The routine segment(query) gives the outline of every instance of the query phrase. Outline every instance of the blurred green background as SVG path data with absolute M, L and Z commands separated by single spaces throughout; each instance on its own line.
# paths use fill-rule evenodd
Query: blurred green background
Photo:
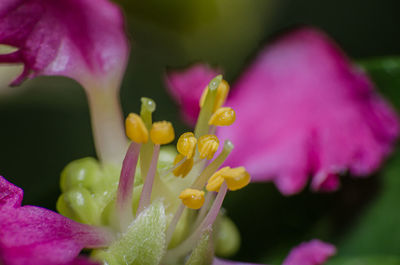
M 165 91 L 163 77 L 166 67 L 181 68 L 199 60 L 224 68 L 228 81 L 233 81 L 256 53 L 275 35 L 291 27 L 306 24 L 321 28 L 334 38 L 350 56 L 369 70 L 380 89 L 396 106 L 400 106 L 400 60 L 391 57 L 390 61 L 372 60 L 370 58 L 400 54 L 399 14 L 400 2 L 396 0 L 370 1 L 352 0 L 323 1 L 317 0 L 300 1 L 280 0 L 171 0 L 121 1 L 127 16 L 128 27 L 132 42 L 131 58 L 121 90 L 121 99 L 124 112 L 139 111 L 140 96 L 149 96 L 156 100 L 158 108 L 155 116 L 155 120 L 164 119 L 173 121 L 178 134 L 187 128 L 180 120 L 176 106 Z M 331 194 L 312 194 L 307 190 L 298 195 L 288 198 L 281 196 L 272 184 L 253 184 L 247 189 L 229 195 L 225 203 L 228 214 L 238 225 L 242 233 L 243 245 L 235 259 L 249 261 L 261 261 L 278 264 L 290 248 L 301 241 L 317 237 L 336 243 L 339 247 L 339 258 L 331 264 L 400 264 L 400 213 L 397 206 L 400 201 L 400 154 L 396 153 L 380 174 L 366 179 L 343 178 L 341 191 Z M 25 190 L 24 204 L 36 204 L 53 210 L 59 193 L 58 182 L 59 173 L 68 162 L 82 157 L 95 156 L 85 94 L 78 84 L 65 78 L 46 77 L 26 82 L 22 88 L 0 88 L 0 174 Z

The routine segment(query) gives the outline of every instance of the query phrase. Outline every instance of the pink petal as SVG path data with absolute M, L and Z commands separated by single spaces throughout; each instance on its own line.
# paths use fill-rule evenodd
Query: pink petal
M 321 32 L 312 29 L 304 28 L 293 32 L 279 39 L 262 51 L 254 62 L 234 86 L 234 93 L 227 104 L 237 111 L 236 123 L 230 128 L 221 128 L 220 135 L 233 141 L 236 149 L 229 158 L 232 165 L 245 165 L 255 180 L 273 180 L 283 194 L 291 194 L 299 191 L 306 185 L 309 174 L 316 175 L 322 172 L 328 176 L 348 170 L 357 175 L 366 175 L 378 168 L 383 159 L 390 151 L 399 131 L 398 117 L 390 106 L 374 92 L 374 87 L 366 75 L 353 66 L 335 44 Z M 338 182 L 332 180 L 328 187 L 318 184 L 313 187 L 331 190 L 338 187 Z M 250 134 L 248 130 L 254 128 Z
M 274 181 L 283 194 L 292 194 L 302 190 L 307 183 L 310 175 L 315 176 L 312 182 L 313 190 L 335 190 L 340 186 L 337 175 L 348 170 L 354 175 L 365 176 L 377 169 L 386 155 L 390 152 L 399 133 L 399 120 L 392 107 L 377 94 L 373 85 L 366 75 L 354 66 L 334 43 L 320 31 L 308 28 L 302 28 L 287 34 L 265 48 L 256 59 L 232 87 L 232 92 L 225 105 L 229 106 L 236 110 L 236 122 L 232 126 L 219 128 L 218 134 L 223 139 L 231 139 L 236 149 L 228 158 L 228 163 L 233 166 L 245 165 L 255 181 Z M 198 65 L 192 69 L 173 76 L 175 81 L 169 83 L 170 89 L 181 104 L 186 115 L 192 117 L 198 113 L 197 103 L 201 88 L 189 84 L 192 78 L 198 83 L 206 84 L 206 74 L 197 76 L 191 72 L 212 72 L 205 66 Z
M 171 94 L 180 106 L 182 110 L 181 113 L 183 118 L 188 124 L 193 125 L 196 121 L 200 109 L 199 106 L 199 100 L 204 89 L 209 83 L 211 79 L 218 75 L 220 71 L 215 70 L 206 65 L 198 64 L 185 70 L 179 71 L 169 71 L 165 78 L 166 85 Z
M 116 5 L 106 0 L 7 0 L 0 7 L 0 43 L 10 45 L 18 48 L 17 52 L 6 55 L 0 55 L 0 62 L 9 63 L 23 63 L 25 67 L 23 73 L 12 83 L 15 85 L 20 83 L 27 77 L 31 78 L 40 75 L 59 75 L 71 77 L 86 87 L 100 86 L 105 87 L 119 83 L 125 68 L 129 48 L 124 30 L 124 23 L 122 13 Z
M 18 187 L 14 185 L 7 181 L 4 177 L 0 176 L 0 211 L 2 211 L 2 208 L 9 207 L 11 207 L 16 208 L 21 206 L 21 204 L 23 197 L 23 190 Z
M 288 256 L 285 260 L 282 265 L 319 265 L 324 264 L 325 261 L 336 253 L 336 248 L 332 245 L 323 242 L 318 240 L 311 240 L 313 241 L 303 243 L 296 247 L 292 249 Z M 221 259 L 215 258 L 212 265 L 256 265 L 258 264 L 229 261 Z M 262 265 L 261 263 L 257 265 Z
M 324 264 L 327 259 L 332 256 L 336 253 L 336 248 L 332 245 L 323 242 L 318 240 L 311 240 L 313 241 L 303 243 L 291 250 L 288 256 L 285 260 L 282 265 L 317 265 Z
M 18 207 L 22 196 L 22 191 L 18 188 L 9 183 L 2 177 L 0 177 L 0 194 L 9 194 L 1 199 L 1 203 L 7 206 L 0 208 L 0 261 L 6 265 L 25 265 L 50 264 L 55 265 L 69 263 L 77 256 L 84 247 L 101 247 L 110 242 L 111 236 L 109 232 L 101 228 L 80 224 L 61 215 L 43 208 L 32 206 L 28 206 Z M 12 191 L 16 191 L 15 197 L 12 196 Z

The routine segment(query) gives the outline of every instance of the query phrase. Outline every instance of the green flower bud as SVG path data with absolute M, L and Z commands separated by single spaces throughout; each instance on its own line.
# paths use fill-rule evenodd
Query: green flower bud
M 56 206 L 58 211 L 65 216 L 77 221 L 80 222 L 92 225 L 100 225 L 100 210 L 89 191 L 84 188 L 75 188 L 63 193 L 59 198 Z
M 64 169 L 61 174 L 60 184 L 62 192 L 65 192 L 71 189 L 81 187 L 89 189 L 87 190 L 92 190 L 94 185 L 96 185 L 96 181 L 98 181 L 102 174 L 100 167 L 97 161 L 94 158 L 89 157 L 73 161 L 67 165 Z

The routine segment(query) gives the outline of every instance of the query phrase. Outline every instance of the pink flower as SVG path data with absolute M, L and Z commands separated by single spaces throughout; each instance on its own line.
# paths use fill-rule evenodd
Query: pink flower
M 119 163 L 122 159 L 127 143 L 123 130 L 119 100 L 119 89 L 129 55 L 129 46 L 125 31 L 123 15 L 120 9 L 114 4 L 107 0 L 2 0 L 0 7 L 0 43 L 16 47 L 17 51 L 6 54 L 0 54 L 0 63 L 24 63 L 23 73 L 13 81 L 12 85 L 18 85 L 26 78 L 32 78 L 38 76 L 65 76 L 77 80 L 86 90 L 91 111 L 95 143 L 98 154 L 103 161 Z M 105 140 L 113 137 L 114 141 L 111 145 Z
M 255 181 L 273 180 L 283 194 L 292 194 L 301 191 L 307 183 L 308 176 L 312 174 L 311 189 L 329 191 L 337 189 L 339 185 L 338 175 L 348 170 L 355 176 L 365 176 L 377 169 L 386 155 L 390 152 L 399 132 L 398 118 L 392 108 L 374 90 L 374 86 L 368 77 L 359 69 L 355 67 L 335 44 L 325 35 L 319 31 L 304 27 L 280 38 L 264 49 L 233 86 L 231 96 L 225 103 L 237 111 L 235 125 L 220 128 L 218 134 L 233 141 L 236 149 L 228 160 L 231 165 L 245 165 Z M 182 107 L 186 120 L 192 119 L 198 112 L 198 96 L 207 84 L 208 76 L 218 73 L 202 65 L 197 65 L 187 71 L 169 73 L 167 80 L 168 88 Z M 184 81 L 191 80 L 191 84 Z
M 288 256 L 281 265 L 315 265 L 324 264 L 329 257 L 333 256 L 336 252 L 336 248 L 331 245 L 318 240 L 311 240 L 313 241 L 303 243 L 296 247 L 292 249 Z M 228 260 L 215 259 L 212 265 L 258 265 L 256 264 L 227 261 Z
M 32 206 L 21 206 L 21 202 L 23 197 L 23 193 L 21 189 L 8 182 L 0 175 L 0 263 L 6 265 L 94 265 L 95 263 L 82 258 L 76 258 L 80 252 L 85 247 L 101 247 L 108 243 L 111 239 L 108 231 L 102 228 L 81 224 L 67 218 L 49 210 L 43 208 Z
M 91 86 L 93 82 L 97 84 L 119 82 L 125 69 L 128 52 L 128 43 L 125 35 L 123 19 L 121 12 L 114 4 L 105 0 L 64 0 L 60 1 L 46 0 L 5 0 L 0 7 L 0 43 L 10 45 L 19 49 L 15 52 L 0 56 L 0 62 L 11 63 L 23 63 L 25 67 L 23 72 L 12 84 L 20 84 L 26 76 L 31 78 L 40 75 L 58 75 L 67 76 L 77 80 L 84 86 Z

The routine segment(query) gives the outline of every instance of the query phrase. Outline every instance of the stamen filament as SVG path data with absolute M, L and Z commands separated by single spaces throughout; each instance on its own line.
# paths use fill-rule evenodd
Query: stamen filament
M 211 205 L 213 198 L 214 200 L 215 194 L 212 192 L 208 192 L 205 198 L 205 201 L 197 216 L 195 221 L 193 225 L 193 228 L 197 227 L 204 218 L 208 211 Z
M 234 147 L 231 141 L 227 140 L 226 140 L 222 151 L 215 160 L 214 160 L 205 168 L 197 179 L 192 186 L 192 188 L 197 189 L 202 189 L 205 185 L 208 180 L 211 176 L 224 162 Z
M 208 134 L 215 135 L 217 126 L 213 125 L 210 125 L 209 128 Z
M 182 215 L 185 208 L 185 204 L 181 203 L 175 213 L 171 222 L 168 227 L 167 231 L 166 232 L 166 246 L 168 246 L 171 240 L 177 224 L 178 224 L 179 220 Z
M 207 215 L 195 231 L 177 247 L 168 251 L 166 258 L 167 259 L 170 257 L 181 257 L 187 254 L 191 251 L 202 234 L 206 229 L 210 228 L 216 219 L 221 208 L 224 199 L 227 192 L 227 186 L 225 182 L 224 182 L 221 187 L 215 200 Z
M 132 142 L 129 147 L 123 162 L 117 193 L 116 206 L 118 220 L 121 232 L 126 230 L 126 229 L 133 220 L 132 207 L 133 188 L 134 182 L 135 173 L 139 156 L 141 144 Z
M 137 216 L 150 204 L 151 198 L 152 189 L 156 172 L 157 170 L 157 164 L 159 156 L 160 149 L 160 145 L 156 144 L 155 146 L 154 144 L 154 149 L 151 161 L 150 166 L 147 173 L 140 198 L 136 216 Z
M 160 173 L 160 177 L 162 178 L 169 174 L 174 170 L 183 164 L 187 159 L 186 157 L 181 160 L 175 165 L 170 168 L 165 170 L 161 172 Z

